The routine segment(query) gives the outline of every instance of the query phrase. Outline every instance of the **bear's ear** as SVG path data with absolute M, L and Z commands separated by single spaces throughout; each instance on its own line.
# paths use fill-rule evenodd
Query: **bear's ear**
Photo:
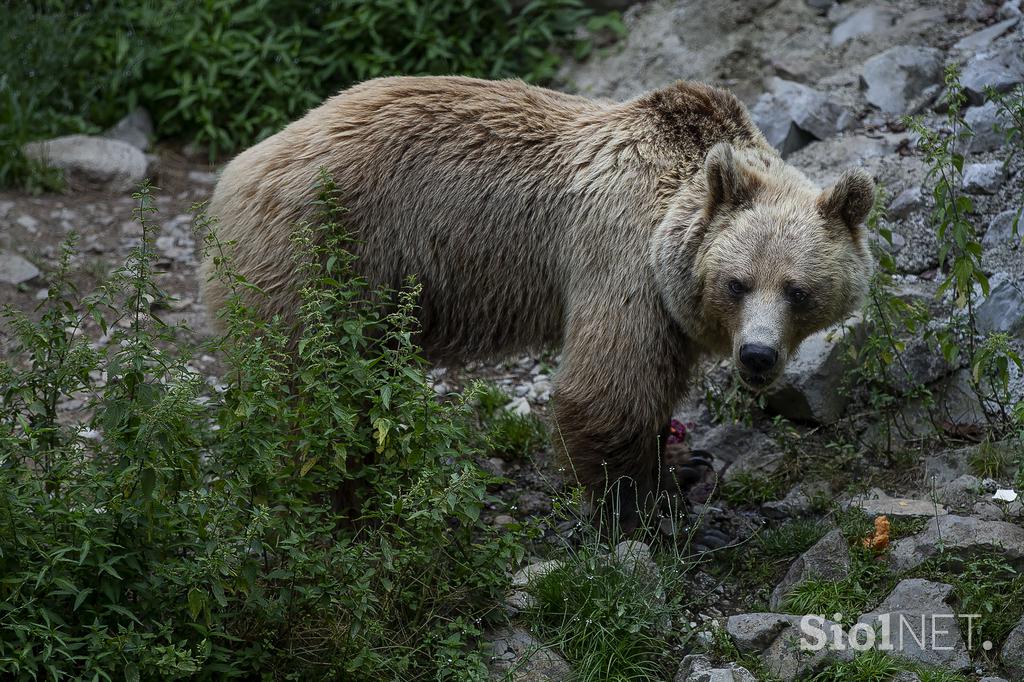
M 823 192 L 817 200 L 818 211 L 828 220 L 837 220 L 851 231 L 857 230 L 871 209 L 874 199 L 874 181 L 863 169 L 847 169 L 840 177 L 833 187 Z
M 706 207 L 709 214 L 713 214 L 718 208 L 725 206 L 738 206 L 750 201 L 755 193 L 757 181 L 738 164 L 734 157 L 731 145 L 725 142 L 718 142 L 707 154 L 704 166 L 706 176 L 707 192 Z

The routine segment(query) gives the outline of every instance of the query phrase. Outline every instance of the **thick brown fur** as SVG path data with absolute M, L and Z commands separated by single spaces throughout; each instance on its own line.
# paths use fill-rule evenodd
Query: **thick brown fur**
M 263 315 L 290 318 L 298 305 L 290 236 L 296 223 L 311 216 L 319 168 L 326 168 L 338 186 L 348 228 L 355 232 L 359 270 L 372 284 L 398 288 L 412 274 L 422 283 L 420 342 L 430 360 L 446 363 L 560 345 L 564 351 L 554 399 L 554 441 L 565 446 L 578 478 L 596 492 L 618 477 L 631 477 L 638 495 L 653 491 L 658 473 L 658 437 L 702 352 L 733 353 L 744 333 L 773 335 L 788 355 L 806 335 L 841 319 L 857 304 L 870 270 L 860 223 L 870 203 L 871 181 L 855 171 L 825 194 L 779 158 L 732 95 L 704 84 L 681 82 L 624 103 L 596 101 L 507 80 L 494 82 L 460 77 L 378 78 L 342 92 L 274 136 L 237 156 L 224 171 L 210 205 L 221 241 L 234 241 L 234 267 L 268 296 L 252 300 Z M 222 306 L 227 292 L 204 265 L 204 298 L 212 312 Z M 794 282 L 810 292 L 810 307 L 787 307 L 784 296 Z M 724 283 L 739 276 L 753 288 L 747 302 L 728 296 Z

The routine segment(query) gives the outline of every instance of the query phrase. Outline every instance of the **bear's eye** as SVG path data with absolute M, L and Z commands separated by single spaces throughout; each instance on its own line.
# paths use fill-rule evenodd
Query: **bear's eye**
M 737 279 L 731 279 L 728 283 L 728 288 L 731 295 L 736 298 L 740 297 L 748 291 L 748 287 L 744 283 Z
M 809 294 L 804 290 L 798 287 L 788 287 L 786 294 L 791 303 L 798 305 L 806 303 Z

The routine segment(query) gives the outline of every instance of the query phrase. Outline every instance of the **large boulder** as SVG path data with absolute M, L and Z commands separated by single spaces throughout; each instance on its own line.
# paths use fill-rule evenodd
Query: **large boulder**
M 837 581 L 849 576 L 851 561 L 848 544 L 840 530 L 834 528 L 809 549 L 791 565 L 786 575 L 771 594 L 769 604 L 772 609 L 779 609 L 790 592 L 799 585 L 809 580 Z
M 1024 562 L 1024 528 L 1007 522 L 982 520 L 977 518 L 954 515 L 942 515 L 930 519 L 922 532 L 896 541 L 892 546 L 889 557 L 890 564 L 895 571 L 900 572 L 911 570 L 931 558 L 940 554 L 955 559 L 976 555 L 1000 555 L 1015 563 Z
M 15 253 L 6 251 L 0 251 L 0 283 L 12 285 L 18 285 L 29 281 L 39 276 L 40 272 L 38 268 L 30 262 L 21 256 Z
M 120 140 L 83 135 L 69 135 L 45 141 L 28 143 L 22 147 L 23 154 L 31 159 L 63 171 L 65 180 L 71 189 L 92 189 L 113 192 L 124 192 L 132 190 L 145 178 L 148 164 L 145 154 L 137 148 Z
M 941 84 L 943 71 L 943 53 L 936 48 L 901 45 L 897 45 L 871 58 L 863 65 L 862 78 L 867 100 L 884 112 L 894 114 L 913 113 L 925 103 L 928 92 L 932 87 Z
M 983 333 L 1002 332 L 1024 339 L 1024 287 L 1008 278 L 992 288 L 987 298 L 977 307 L 976 316 L 978 330 Z
M 874 610 L 859 617 L 858 623 L 874 628 L 877 632 L 884 632 L 884 623 L 887 619 L 890 639 L 886 645 L 892 645 L 891 655 L 927 665 L 960 671 L 968 670 L 971 664 L 955 612 L 949 605 L 953 590 L 951 585 L 918 579 L 908 579 L 900 582 L 883 602 Z M 855 634 L 851 631 L 851 641 Z
M 840 390 L 847 365 L 846 344 L 859 338 L 864 325 L 859 317 L 847 321 L 845 328 L 837 330 L 826 330 L 812 335 L 803 342 L 794 357 L 790 359 L 782 376 L 768 394 L 767 401 L 770 408 L 787 418 L 828 424 L 838 420 L 847 404 L 847 396 Z M 852 340 L 846 337 L 852 333 Z
M 799 83 L 775 77 L 769 81 L 769 91 L 761 96 L 751 111 L 752 118 L 761 129 L 770 143 L 777 148 L 784 157 L 814 140 L 825 139 L 848 127 L 854 120 L 850 112 L 821 92 Z
M 986 89 L 990 87 L 999 92 L 1005 92 L 1024 81 L 1024 57 L 1020 52 L 1019 46 L 1012 44 L 997 50 L 979 51 L 970 58 L 962 70 L 960 81 L 971 105 L 976 106 L 983 104 L 986 99 Z

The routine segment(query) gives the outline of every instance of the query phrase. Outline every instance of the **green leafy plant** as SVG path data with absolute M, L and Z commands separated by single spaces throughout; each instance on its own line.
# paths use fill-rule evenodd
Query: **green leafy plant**
M 901 672 L 912 672 L 923 682 L 969 682 L 966 676 L 950 671 L 914 663 L 893 657 L 874 649 L 857 654 L 851 661 L 834 663 L 812 677 L 810 682 L 874 682 L 893 679 Z
M 533 627 L 546 643 L 556 646 L 565 656 L 580 679 L 635 680 L 671 677 L 675 661 L 669 655 L 674 637 L 670 625 L 680 609 L 678 602 L 666 598 L 678 576 L 679 561 L 669 571 L 659 571 L 651 565 L 641 564 L 634 568 L 627 563 L 610 560 L 595 542 L 588 542 L 559 567 L 538 579 L 529 589 L 536 603 L 527 615 Z
M 0 667 L 4 678 L 158 679 L 199 678 L 486 680 L 486 657 L 479 647 L 480 635 L 506 585 L 508 567 L 523 557 L 517 533 L 480 523 L 489 478 L 473 466 L 468 405 L 436 401 L 413 343 L 416 286 L 397 292 L 373 292 L 353 271 L 344 225 L 329 180 L 324 183 L 319 220 L 297 229 L 305 272 L 298 346 L 290 351 L 288 330 L 253 317 L 242 302 L 250 288 L 230 267 L 230 247 L 208 237 L 219 274 L 233 293 L 223 313 L 226 334 L 212 342 L 224 359 L 223 383 L 214 390 L 188 364 L 194 351 L 156 316 L 163 293 L 154 266 L 153 189 L 144 186 L 135 196 L 144 239 L 106 286 L 80 298 L 67 277 L 74 246 L 69 242 L 38 313 L 6 309 L 3 318 L 23 350 L 0 368 Z M 85 422 L 61 411 L 61 404 L 73 397 L 87 402 Z M 94 324 L 111 342 L 93 345 L 83 330 Z
M 45 182 L 17 151 L 23 142 L 59 133 L 89 131 L 109 125 L 141 103 L 154 113 L 158 137 L 190 140 L 207 149 L 211 159 L 268 136 L 327 97 L 352 84 L 384 75 L 456 74 L 492 78 L 517 77 L 540 82 L 552 77 L 560 59 L 560 48 L 580 50 L 587 41 L 576 33 L 592 16 L 579 0 L 534 0 L 528 3 L 475 0 L 298 0 L 207 0 L 185 4 L 163 0 L 92 4 L 69 0 L 54 0 L 38 3 L 24 3 L 5 9 L 5 32 L 0 38 L 0 59 L 9 67 L 0 102 L 0 181 L 4 184 Z M 595 28 L 615 26 L 611 18 Z

